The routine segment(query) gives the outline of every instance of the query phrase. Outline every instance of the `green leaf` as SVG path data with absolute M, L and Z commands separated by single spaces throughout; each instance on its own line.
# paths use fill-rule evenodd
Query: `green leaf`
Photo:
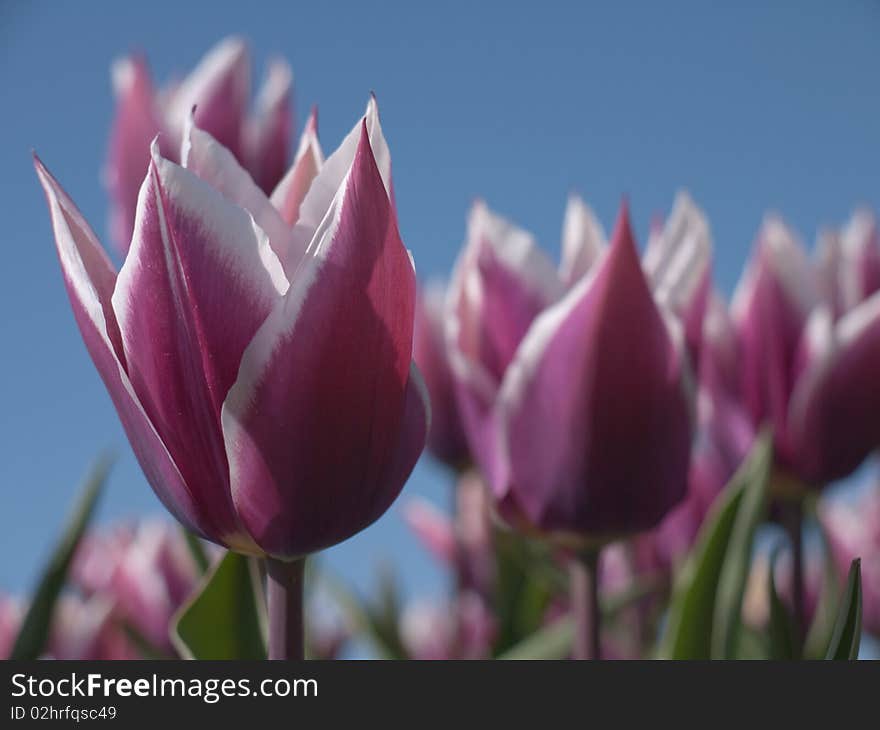
M 250 559 L 236 553 L 228 552 L 204 577 L 198 591 L 178 612 L 172 622 L 171 638 L 175 646 L 183 657 L 197 659 L 266 659 L 265 624 L 258 597 L 259 575 Z
M 806 659 L 824 659 L 829 647 L 835 624 L 839 599 L 839 587 L 842 582 L 828 544 L 827 536 L 821 526 L 818 531 L 823 548 L 823 574 L 822 585 L 819 599 L 809 631 L 805 640 L 803 655 Z
M 830 644 L 826 656 L 827 660 L 854 660 L 858 657 L 861 635 L 862 596 L 861 591 L 860 560 L 855 558 L 851 564 L 846 588 L 842 597 Z
M 102 455 L 94 465 L 86 479 L 75 507 L 67 522 L 61 538 L 57 544 L 43 572 L 10 655 L 9 659 L 37 659 L 43 652 L 46 645 L 56 602 L 65 584 L 69 568 L 77 547 L 92 517 L 112 462 L 110 457 Z
M 766 517 L 769 479 L 772 463 L 772 443 L 769 433 L 763 433 L 757 441 L 747 461 L 732 479 L 731 487 L 744 491 L 725 553 L 719 577 L 714 609 L 711 652 L 712 658 L 729 659 L 735 658 L 742 618 L 742 603 L 751 562 L 754 537 L 758 524 Z
M 196 565 L 200 575 L 204 575 L 210 567 L 210 562 L 200 539 L 194 533 L 182 526 L 179 528 L 183 534 L 187 547 Z
M 778 594 L 775 583 L 775 568 L 779 550 L 778 545 L 772 552 L 769 563 L 768 587 L 769 607 L 769 623 L 768 627 L 769 647 L 769 658 L 774 659 L 787 660 L 800 659 L 799 644 L 792 616 Z
M 716 645 L 734 654 L 738 640 L 741 604 L 754 528 L 763 512 L 771 457 L 771 442 L 769 434 L 765 432 L 758 437 L 750 455 L 728 484 L 700 531 L 696 546 L 678 576 L 670 605 L 667 627 L 659 653 L 661 657 L 672 659 L 710 659 Z
M 556 621 L 533 634 L 497 657 L 503 660 L 542 660 L 565 659 L 570 655 L 574 636 L 574 625 L 571 618 L 567 617 Z

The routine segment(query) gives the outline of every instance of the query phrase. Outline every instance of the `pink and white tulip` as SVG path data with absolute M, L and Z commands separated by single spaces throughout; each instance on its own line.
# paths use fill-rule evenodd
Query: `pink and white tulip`
M 132 245 L 118 275 L 76 206 L 38 159 L 35 164 L 48 201 L 65 283 L 83 339 L 106 385 L 145 475 L 162 502 L 183 524 L 209 540 L 241 552 L 292 560 L 342 541 L 374 522 L 396 498 L 424 446 L 430 411 L 423 384 L 411 360 L 416 281 L 411 257 L 400 240 L 391 194 L 390 157 L 381 129 L 375 101 L 371 101 L 366 115 L 323 164 L 311 124 L 293 166 L 270 201 L 227 149 L 191 120 L 184 135 L 182 166 L 166 158 L 155 141 L 139 194 Z M 294 226 L 283 214 L 298 211 Z
M 874 224 L 860 214 L 835 245 L 826 238 L 823 268 L 817 269 L 793 233 L 778 218 L 769 217 L 760 230 L 753 258 L 738 287 L 732 308 L 739 335 L 742 399 L 756 427 L 768 422 L 773 427 L 778 465 L 806 484 L 818 487 L 850 474 L 880 442 L 880 388 L 876 387 L 876 375 L 880 366 L 880 291 L 875 269 L 880 256 Z M 839 246 L 836 254 L 829 254 L 829 247 Z
M 232 36 L 218 43 L 187 77 L 162 89 L 155 88 L 144 57 L 132 56 L 117 61 L 113 68 L 113 86 L 116 99 L 116 111 L 111 133 L 105 175 L 112 201 L 111 226 L 114 243 L 123 254 L 129 248 L 134 228 L 138 196 L 145 170 L 149 164 L 151 143 L 158 133 L 161 152 L 168 159 L 178 163 L 187 119 L 195 106 L 195 123 L 225 146 L 250 173 L 257 185 L 269 195 L 286 170 L 294 123 L 291 106 L 292 74 L 288 65 L 279 59 L 271 62 L 253 111 L 249 112 L 251 73 L 249 55 L 244 42 Z

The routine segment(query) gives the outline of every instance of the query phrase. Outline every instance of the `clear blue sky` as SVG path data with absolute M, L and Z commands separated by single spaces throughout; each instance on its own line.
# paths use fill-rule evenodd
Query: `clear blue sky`
M 392 153 L 401 230 L 423 276 L 447 272 L 463 237 L 466 209 L 476 195 L 532 230 L 556 253 L 566 194 L 581 191 L 609 226 L 621 195 L 627 193 L 642 237 L 652 214 L 669 208 L 675 189 L 686 185 L 710 216 L 716 246 L 718 279 L 726 294 L 732 290 L 764 210 L 776 208 L 811 241 L 818 224 L 840 222 L 860 201 L 880 209 L 880 3 L 870 0 L 715 3 L 710 2 L 520 3 L 352 3 L 34 2 L 0 0 L 0 86 L 3 102 L 0 154 L 0 197 L 5 264 L 0 269 L 0 490 L 0 590 L 25 590 L 52 539 L 82 474 L 99 449 L 115 446 L 120 455 L 100 517 L 162 512 L 132 457 L 112 406 L 79 338 L 61 281 L 44 202 L 31 167 L 30 150 L 35 147 L 102 237 L 106 231 L 106 202 L 99 179 L 112 107 L 108 67 L 113 58 L 132 49 L 145 50 L 158 77 L 189 68 L 218 38 L 233 32 L 250 40 L 259 70 L 268 54 L 286 55 L 296 73 L 299 120 L 317 102 L 324 149 L 332 149 L 361 113 L 370 90 L 377 92 Z M 327 555 L 333 566 L 364 586 L 380 557 L 396 561 L 410 589 L 438 591 L 438 572 L 409 536 L 399 517 L 399 503 L 379 524 Z M 426 462 L 420 465 L 403 495 L 422 493 L 447 502 L 443 471 Z

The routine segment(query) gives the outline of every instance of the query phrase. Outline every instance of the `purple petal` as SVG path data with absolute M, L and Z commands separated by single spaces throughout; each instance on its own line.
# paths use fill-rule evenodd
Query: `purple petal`
M 506 451 L 504 482 L 492 485 L 499 498 L 513 492 L 530 522 L 542 530 L 604 537 L 653 527 L 684 495 L 691 436 L 691 406 L 686 384 L 686 360 L 681 343 L 664 320 L 646 283 L 624 209 L 609 252 L 588 276 L 535 322 L 506 375 L 499 401 L 502 442 Z
M 568 201 L 563 224 L 561 264 L 559 271 L 561 280 L 568 289 L 590 270 L 602 253 L 606 245 L 606 238 L 604 230 L 593 212 L 578 195 L 570 195 Z
M 195 124 L 210 134 L 240 160 L 244 159 L 244 151 L 242 147 L 243 124 L 249 100 L 250 88 L 250 64 L 246 46 L 241 39 L 232 37 L 223 40 L 207 53 L 200 63 L 172 94 L 167 103 L 165 113 L 167 126 L 174 142 L 182 140 L 186 124 L 195 106 Z
M 432 405 L 432 423 L 428 443 L 429 450 L 438 458 L 457 470 L 469 461 L 468 447 L 456 400 L 455 386 L 446 349 L 444 318 L 445 312 L 444 308 L 445 292 L 443 285 L 435 282 L 427 286 L 420 294 L 417 300 L 414 333 L 413 357 L 423 375 L 429 392 Z
M 241 167 L 232 154 L 209 134 L 197 128 L 190 119 L 185 134 L 181 154 L 183 166 L 213 187 L 231 202 L 245 209 L 268 237 L 273 250 L 285 269 L 289 266 L 291 271 L 296 268 L 305 250 L 293 250 L 293 232 L 263 192 L 254 182 L 248 172 Z
M 322 168 L 324 161 L 323 154 L 318 140 L 317 121 L 317 110 L 313 109 L 302 135 L 294 162 L 272 193 L 271 202 L 288 225 L 294 226 L 299 218 L 301 205 L 312 183 Z
M 276 60 L 270 64 L 265 81 L 257 97 L 256 111 L 248 121 L 245 131 L 245 155 L 246 165 L 258 186 L 268 195 L 282 178 L 287 167 L 294 124 L 291 103 L 293 76 L 287 62 Z
M 774 428 L 778 456 L 785 460 L 790 451 L 786 435 L 789 402 L 794 383 L 794 363 L 799 340 L 807 317 L 815 300 L 815 282 L 813 272 L 802 246 L 780 220 L 770 217 L 763 223 L 753 257 L 737 289 L 732 307 L 733 318 L 738 332 L 742 392 L 746 407 L 756 427 L 768 421 Z
M 35 166 L 48 201 L 58 253 L 66 286 L 76 320 L 86 346 L 107 388 L 137 458 L 150 484 L 163 503 L 176 518 L 189 528 L 201 534 L 206 534 L 211 525 L 205 520 L 201 504 L 195 500 L 173 459 L 147 415 L 130 381 L 126 370 L 122 338 L 110 300 L 116 281 L 116 274 L 95 236 L 73 203 L 39 160 L 35 158 Z
M 829 309 L 818 309 L 811 317 L 798 358 L 799 376 L 791 404 L 789 423 L 793 465 L 800 476 L 818 486 L 848 475 L 880 444 L 880 388 L 877 383 L 880 370 L 880 293 L 877 293 L 834 323 Z
M 353 163 L 282 303 L 274 309 L 245 352 L 239 376 L 223 408 L 223 427 L 229 456 L 233 498 L 240 516 L 257 543 L 271 555 L 289 557 L 307 554 L 344 540 L 376 520 L 396 497 L 423 447 L 427 433 L 428 406 L 420 376 L 410 373 L 415 282 L 411 260 L 399 237 L 395 216 L 371 149 L 366 119 Z
M 215 541 L 234 545 L 239 531 L 232 506 L 220 420 L 220 408 L 236 376 L 244 348 L 286 288 L 286 280 L 266 238 L 244 210 L 232 204 L 190 172 L 160 157 L 156 149 L 140 194 L 135 235 L 111 301 L 119 322 L 130 379 L 152 421 L 183 475 L 193 497 L 205 514 L 204 532 Z
M 850 222 L 842 232 L 826 231 L 820 234 L 819 242 L 821 283 L 825 300 L 829 303 L 836 319 L 846 313 L 880 289 L 880 240 L 875 219 L 868 210 L 859 210 L 853 216 Z
M 128 250 L 132 236 L 138 192 L 150 159 L 150 143 L 163 130 L 155 100 L 154 90 L 145 61 L 140 56 L 118 60 L 113 67 L 113 84 L 116 106 L 110 137 L 107 163 L 104 172 L 105 180 L 111 199 L 111 234 L 115 246 L 123 254 Z M 162 136 L 161 143 L 165 146 L 168 141 Z
M 704 215 L 685 191 L 677 195 L 671 214 L 659 234 L 652 237 L 644 255 L 644 267 L 658 302 L 666 307 L 682 320 L 690 354 L 696 359 L 702 335 L 702 323 L 711 286 L 711 239 L 708 224 Z

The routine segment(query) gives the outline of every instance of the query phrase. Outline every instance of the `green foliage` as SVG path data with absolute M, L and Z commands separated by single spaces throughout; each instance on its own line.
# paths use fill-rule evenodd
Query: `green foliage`
M 266 659 L 265 622 L 261 597 L 260 576 L 255 561 L 233 552 L 228 552 L 204 577 L 200 588 L 187 604 L 181 607 L 172 623 L 171 639 L 183 657 L 198 659 Z
M 659 653 L 661 657 L 671 659 L 702 659 L 735 657 L 740 642 L 742 599 L 750 562 L 754 531 L 765 514 L 773 444 L 768 432 L 764 432 L 758 437 L 750 455 L 731 480 L 700 532 L 696 545 L 676 581 L 669 610 L 668 625 Z
M 841 600 L 833 632 L 826 655 L 827 660 L 854 660 L 858 657 L 861 635 L 861 621 L 862 605 L 860 563 L 860 559 L 854 559 L 850 568 L 846 587 Z

